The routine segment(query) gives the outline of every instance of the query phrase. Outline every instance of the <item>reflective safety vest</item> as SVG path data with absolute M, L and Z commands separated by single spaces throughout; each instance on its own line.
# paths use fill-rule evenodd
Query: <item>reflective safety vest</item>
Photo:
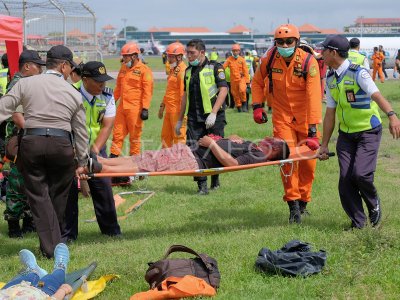
M 200 90 L 202 98 L 203 109 L 205 114 L 211 113 L 212 109 L 212 99 L 217 95 L 218 91 L 217 86 L 215 82 L 214 71 L 214 64 L 208 64 L 203 67 L 199 74 L 200 84 Z M 186 86 L 187 100 L 186 110 L 185 114 L 189 113 L 188 112 L 189 106 L 189 88 L 191 73 L 192 68 L 190 66 L 186 71 L 185 77 L 186 81 L 185 82 Z
M 327 86 L 334 100 L 337 104 L 336 110 L 336 114 L 339 121 L 339 129 L 344 132 L 349 133 L 362 132 L 376 127 L 381 124 L 381 120 L 376 102 L 371 99 L 360 87 L 357 83 L 357 78 L 358 74 L 363 68 L 355 64 L 351 64 L 347 70 L 337 79 L 334 75 L 334 70 L 327 74 Z
M 7 74 L 8 72 L 8 68 L 2 68 L 4 69 L 0 69 L 0 92 L 3 96 L 6 92 L 7 85 L 8 83 L 8 79 Z
M 249 72 L 249 74 L 251 74 L 250 70 L 253 68 L 253 61 L 255 59 L 251 56 L 245 56 L 244 58 L 246 62 L 247 67 Z M 253 71 L 255 71 L 254 69 Z
M 226 82 L 230 82 L 230 69 L 228 66 L 227 69 L 226 67 L 224 71 L 225 73 Z
M 364 64 L 365 56 L 358 52 L 359 51 L 354 51 L 350 50 L 348 53 L 348 58 L 352 64 L 362 65 Z
M 219 56 L 217 52 L 216 51 L 212 51 L 214 52 L 211 52 L 209 59 L 215 61 L 217 61 Z
M 88 132 L 89 140 L 89 146 L 93 145 L 97 138 L 99 133 L 102 126 L 102 122 L 104 115 L 106 111 L 106 108 L 109 102 L 112 98 L 112 94 L 103 91 L 101 95 L 97 96 L 93 99 L 86 99 L 86 98 L 81 90 L 82 81 L 77 82 L 73 85 L 80 91 L 82 95 L 83 103 L 86 113 L 86 127 Z

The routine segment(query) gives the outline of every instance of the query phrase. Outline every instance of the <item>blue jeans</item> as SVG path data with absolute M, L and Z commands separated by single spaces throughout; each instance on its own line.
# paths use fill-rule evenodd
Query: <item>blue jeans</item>
M 48 295 L 51 296 L 56 292 L 63 283 L 65 283 L 65 270 L 61 269 L 56 269 L 50 274 L 45 275 L 44 277 L 40 279 L 38 274 L 33 272 L 26 274 L 20 275 L 16 277 L 6 284 L 2 289 L 7 289 L 7 288 L 18 284 L 23 281 L 30 282 L 32 287 L 33 286 L 41 290 Z

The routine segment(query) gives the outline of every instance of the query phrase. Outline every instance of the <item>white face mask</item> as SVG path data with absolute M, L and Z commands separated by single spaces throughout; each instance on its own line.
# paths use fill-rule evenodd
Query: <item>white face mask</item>
M 177 62 L 173 62 L 175 63 L 171 63 L 170 66 L 170 67 L 175 68 L 177 66 Z
M 132 66 L 132 60 L 130 60 L 130 61 L 126 63 L 126 66 L 129 68 L 133 67 Z

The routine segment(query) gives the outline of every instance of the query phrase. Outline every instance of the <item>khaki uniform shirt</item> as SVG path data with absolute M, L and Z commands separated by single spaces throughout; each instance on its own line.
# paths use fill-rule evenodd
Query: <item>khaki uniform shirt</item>
M 51 71 L 52 72 L 20 79 L 15 85 L 9 93 L 2 97 L 0 104 L 0 123 L 7 119 L 15 112 L 18 105 L 22 105 L 24 113 L 25 125 L 25 129 L 34 128 L 55 128 L 64 130 L 69 132 L 73 131 L 75 135 L 77 157 L 80 166 L 85 166 L 87 162 L 87 152 L 88 138 L 85 121 L 85 111 L 82 102 L 82 95 L 76 90 L 58 73 Z

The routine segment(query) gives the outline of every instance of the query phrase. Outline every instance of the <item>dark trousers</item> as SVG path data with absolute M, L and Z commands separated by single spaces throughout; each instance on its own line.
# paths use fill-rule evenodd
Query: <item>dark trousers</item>
M 196 121 L 188 117 L 187 126 L 187 145 L 192 148 L 198 146 L 197 141 L 202 137 L 209 134 L 220 135 L 218 136 L 224 137 L 224 128 L 226 124 L 225 117 L 225 113 L 220 111 L 217 115 L 216 121 L 213 127 L 206 129 L 205 123 Z M 207 176 L 203 176 L 201 177 L 194 177 L 194 181 L 207 181 Z M 214 180 L 218 179 L 219 175 L 213 175 L 211 176 Z
M 96 216 L 99 227 L 102 234 L 111 235 L 116 235 L 121 233 L 120 227 L 118 223 L 114 200 L 111 183 L 111 179 L 107 177 L 103 177 L 99 178 L 93 178 L 87 181 L 89 186 Z M 72 183 L 68 198 L 66 213 L 66 224 L 65 229 L 62 233 L 63 240 L 67 240 L 69 239 L 76 240 L 78 235 L 78 217 L 79 213 L 78 206 L 78 188 L 77 181 L 75 178 Z M 104 157 L 108 157 L 107 156 L 104 148 L 99 154 Z
M 42 252 L 48 257 L 52 257 L 55 246 L 61 242 L 61 232 L 65 225 L 64 216 L 68 195 L 75 169 L 74 158 L 74 152 L 69 138 L 61 137 L 28 135 L 23 137 L 20 146 L 18 163 L 18 167 L 21 171 L 25 182 L 25 190 L 39 238 Z
M 343 208 L 351 220 L 354 227 L 361 228 L 366 225 L 366 217 L 363 207 L 362 200 L 364 200 L 368 210 L 376 208 L 378 201 L 377 191 L 374 185 L 374 173 L 376 168 L 377 158 L 382 132 L 382 125 L 367 131 L 356 133 L 346 133 L 339 131 L 339 135 L 336 148 L 340 167 L 339 192 L 342 205 Z

